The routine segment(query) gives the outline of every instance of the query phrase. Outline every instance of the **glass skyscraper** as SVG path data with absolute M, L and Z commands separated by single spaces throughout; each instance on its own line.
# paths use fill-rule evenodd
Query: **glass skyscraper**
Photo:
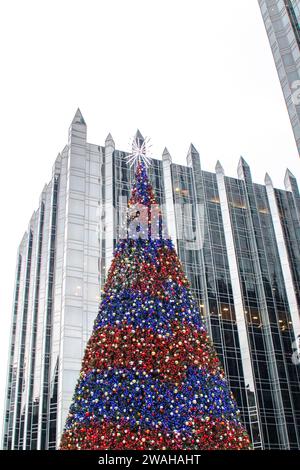
M 210 334 L 221 360 L 255 448 L 272 449 L 300 449 L 300 365 L 297 339 L 300 333 L 299 307 L 300 303 L 300 195 L 295 177 L 287 170 L 285 177 L 285 191 L 274 188 L 268 174 L 263 185 L 253 183 L 249 166 L 242 157 L 238 163 L 238 178 L 226 177 L 219 161 L 215 173 L 203 171 L 198 151 L 191 145 L 188 152 L 186 165 L 173 164 L 167 148 L 160 159 L 152 159 L 149 174 L 169 232 L 182 262 Z M 109 134 L 103 146 L 87 143 L 86 123 L 78 109 L 70 126 L 68 143 L 55 160 L 51 180 L 42 191 L 38 208 L 32 216 L 17 253 L 13 311 L 3 437 L 3 449 L 55 449 L 58 445 L 80 369 L 81 361 L 98 309 L 102 286 L 113 255 L 114 246 L 121 232 L 122 220 L 134 173 L 125 160 L 126 153 L 116 149 L 113 138 Z
M 265 26 L 278 74 L 295 138 L 298 151 L 300 156 L 300 0 L 258 0 Z

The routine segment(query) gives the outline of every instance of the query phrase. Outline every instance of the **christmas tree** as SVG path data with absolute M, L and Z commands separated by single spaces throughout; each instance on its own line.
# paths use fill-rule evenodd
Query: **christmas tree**
M 126 233 L 118 243 L 105 285 L 99 310 L 90 339 L 87 345 L 79 378 L 61 441 L 61 449 L 103 450 L 126 449 L 142 450 L 161 449 L 179 450 L 250 449 L 249 438 L 239 419 L 239 411 L 226 382 L 223 370 L 208 336 L 195 301 L 172 242 L 164 233 L 161 213 L 157 205 L 152 187 L 147 176 L 147 158 L 145 154 L 144 142 L 137 139 L 131 162 L 138 161 L 132 193 L 128 205 Z

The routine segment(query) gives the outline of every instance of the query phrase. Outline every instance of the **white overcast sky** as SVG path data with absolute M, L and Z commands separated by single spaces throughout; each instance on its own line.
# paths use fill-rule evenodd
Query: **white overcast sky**
M 87 123 L 89 142 L 102 145 L 108 133 L 112 133 L 118 149 L 127 150 L 129 139 L 138 128 L 152 140 L 153 156 L 159 157 L 166 145 L 174 162 L 185 164 L 188 146 L 192 141 L 200 152 L 203 169 L 212 171 L 219 158 L 228 175 L 235 176 L 239 156 L 243 155 L 251 167 L 254 181 L 262 184 L 266 170 L 270 173 L 275 186 L 282 187 L 287 165 L 300 181 L 300 167 L 295 143 L 257 0 L 9 0 L 0 4 L 0 68 L 1 190 L 1 257 L 0 272 L 1 292 L 0 365 L 1 375 L 0 405 L 3 409 L 6 368 L 16 254 L 18 245 L 33 211 L 38 205 L 39 196 L 45 182 L 49 181 L 55 157 L 67 142 L 68 128 L 78 105 Z

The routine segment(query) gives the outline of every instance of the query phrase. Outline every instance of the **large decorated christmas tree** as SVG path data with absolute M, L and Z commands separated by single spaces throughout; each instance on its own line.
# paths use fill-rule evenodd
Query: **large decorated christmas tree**
M 61 441 L 61 449 L 103 450 L 124 449 L 150 450 L 164 449 L 179 450 L 250 449 L 249 438 L 239 419 L 239 411 L 224 376 L 224 372 L 207 334 L 196 303 L 191 294 L 189 283 L 184 273 L 172 242 L 164 233 L 161 213 L 157 205 L 152 187 L 147 176 L 144 142 L 136 140 L 132 161 L 137 160 L 136 174 L 128 209 L 125 235 L 118 243 L 105 285 L 98 315 L 83 358 L 82 367 Z

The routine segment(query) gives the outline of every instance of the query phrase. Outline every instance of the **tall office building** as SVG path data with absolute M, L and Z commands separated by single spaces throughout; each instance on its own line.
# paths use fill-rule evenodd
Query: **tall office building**
M 282 89 L 290 119 L 299 154 L 300 156 L 300 0 L 258 0 L 274 59 Z
M 295 339 L 300 333 L 299 309 L 300 299 L 300 195 L 295 177 L 287 170 L 285 177 L 285 190 L 275 189 L 268 174 L 264 186 L 253 183 L 249 166 L 242 157 L 238 164 L 238 179 L 226 177 L 219 161 L 215 173 L 202 171 L 198 150 L 191 144 L 188 153 L 186 166 L 173 163 L 166 148 L 161 159 L 152 159 L 149 174 L 169 232 L 182 262 L 210 334 L 229 379 L 229 385 L 235 396 L 255 448 L 274 449 L 300 449 L 300 368 Z M 116 149 L 113 138 L 109 134 L 103 147 L 88 143 L 86 123 L 78 109 L 70 127 L 68 143 L 55 160 L 51 181 L 43 188 L 38 209 L 34 212 L 18 249 L 16 271 L 3 444 L 5 449 L 54 449 L 58 444 L 80 369 L 82 356 L 98 310 L 100 291 L 112 258 L 114 245 L 120 234 L 122 215 L 117 209 L 123 207 L 130 193 L 134 172 L 125 161 L 126 153 Z

